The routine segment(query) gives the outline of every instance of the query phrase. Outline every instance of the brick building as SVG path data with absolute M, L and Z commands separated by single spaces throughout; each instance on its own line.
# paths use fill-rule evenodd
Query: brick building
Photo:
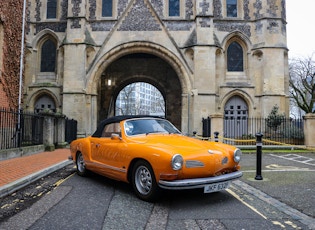
M 286 17 L 285 0 L 96 0 L 28 0 L 25 67 L 24 106 L 26 110 L 37 111 L 48 109 L 78 120 L 78 136 L 86 136 L 93 132 L 98 121 L 114 114 L 117 95 L 127 85 L 136 82 L 147 82 L 158 88 L 165 100 L 166 117 L 185 133 L 191 134 L 195 129 L 200 133 L 202 129 L 202 118 L 210 116 L 213 122 L 213 130 L 223 130 L 223 119 L 242 119 L 248 117 L 266 117 L 274 105 L 278 105 L 281 112 L 289 113 L 288 84 L 288 54 L 286 39 Z
M 17 109 L 18 107 L 19 90 L 20 62 L 21 45 L 22 29 L 22 20 L 23 0 L 7 0 L 1 1 L 0 8 L 0 107 L 7 108 Z

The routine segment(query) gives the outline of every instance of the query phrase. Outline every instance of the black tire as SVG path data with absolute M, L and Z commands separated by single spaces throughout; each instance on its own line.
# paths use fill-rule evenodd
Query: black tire
M 145 201 L 153 202 L 157 199 L 160 192 L 160 188 L 158 186 L 156 182 L 155 176 L 151 166 L 149 163 L 143 160 L 138 160 L 134 165 L 132 171 L 132 180 L 131 182 L 134 190 L 137 196 L 141 199 Z
M 88 172 L 85 166 L 85 164 L 83 156 L 81 152 L 79 152 L 78 154 L 77 152 L 76 163 L 76 170 L 78 175 L 82 176 L 86 176 Z

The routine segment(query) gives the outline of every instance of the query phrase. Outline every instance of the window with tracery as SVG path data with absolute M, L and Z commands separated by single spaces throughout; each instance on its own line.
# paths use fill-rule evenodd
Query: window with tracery
M 230 71 L 244 71 L 244 64 L 243 49 L 242 47 L 238 42 L 234 41 L 229 46 L 227 50 L 227 70 Z
M 56 64 L 56 46 L 54 42 L 52 40 L 48 39 L 43 44 L 41 48 L 41 59 L 40 72 L 55 72 Z

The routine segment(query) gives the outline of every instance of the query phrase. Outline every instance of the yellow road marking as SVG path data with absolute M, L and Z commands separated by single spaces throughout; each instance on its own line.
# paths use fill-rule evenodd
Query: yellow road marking
M 271 222 L 275 225 L 279 225 L 280 227 L 285 229 L 285 226 L 279 222 L 277 221 L 273 221 Z
M 261 213 L 255 208 L 247 203 L 243 200 L 235 193 L 231 190 L 230 189 L 226 189 L 227 193 L 228 192 L 238 200 L 246 206 L 248 207 L 255 212 L 265 219 L 267 220 L 267 217 L 265 216 Z
M 75 173 L 74 173 L 70 175 L 64 179 L 61 179 L 54 184 L 54 186 L 58 187 L 60 185 L 65 181 L 72 177 Z

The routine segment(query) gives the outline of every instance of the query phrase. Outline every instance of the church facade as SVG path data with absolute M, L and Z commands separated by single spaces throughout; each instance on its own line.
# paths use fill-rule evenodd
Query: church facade
M 47 110 L 63 114 L 78 121 L 78 137 L 92 134 L 100 120 L 115 115 L 115 102 L 120 91 L 127 85 L 137 82 L 144 82 L 154 85 L 161 93 L 165 101 L 165 116 L 184 132 L 191 135 L 193 131 L 202 132 L 202 118 L 242 119 L 248 117 L 267 117 L 273 106 L 278 105 L 281 112 L 289 114 L 288 79 L 288 52 L 286 38 L 286 17 L 285 0 L 29 0 L 27 7 L 27 19 L 25 60 L 24 109 L 36 112 Z

